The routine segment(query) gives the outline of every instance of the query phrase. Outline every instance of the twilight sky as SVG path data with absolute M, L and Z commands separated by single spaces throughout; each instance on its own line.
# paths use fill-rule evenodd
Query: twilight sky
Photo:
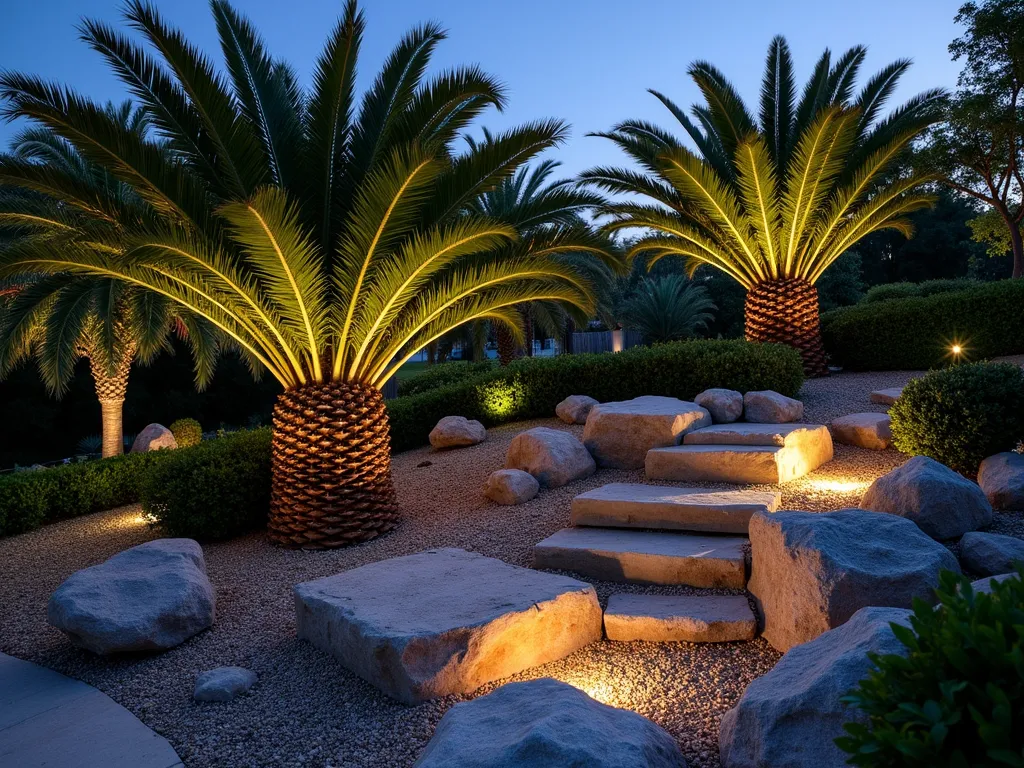
M 363 0 L 368 25 L 361 58 L 360 85 L 366 87 L 401 34 L 417 21 L 438 20 L 450 33 L 434 57 L 434 69 L 475 62 L 509 86 L 510 105 L 504 114 L 486 113 L 481 123 L 497 129 L 533 118 L 560 117 L 573 124 L 572 140 L 555 153 L 567 175 L 597 164 L 617 162 L 620 156 L 608 141 L 584 135 L 627 118 L 645 118 L 671 128 L 675 121 L 645 89 L 654 87 L 686 106 L 698 96 L 684 70 L 695 59 L 709 59 L 734 81 L 749 104 L 755 105 L 767 46 L 773 34 L 785 34 L 794 53 L 798 85 L 802 85 L 824 47 L 838 53 L 857 43 L 870 47 L 861 81 L 893 59 L 907 56 L 915 62 L 896 97 L 903 99 L 927 87 L 953 87 L 960 66 L 950 60 L 946 45 L 960 33 L 952 21 L 961 0 L 862 0 L 840 3 L 833 0 Z M 0 68 L 21 70 L 64 82 L 97 100 L 124 99 L 125 91 L 97 56 L 77 39 L 76 23 L 84 16 L 118 23 L 120 3 L 115 0 L 4 0 L 0 26 Z M 340 13 L 342 0 L 236 0 L 236 6 L 253 19 L 274 54 L 290 61 L 306 84 L 326 34 Z M 154 0 L 163 15 L 219 63 L 220 57 L 213 23 L 205 0 Z M 16 127 L 0 124 L 0 144 L 6 145 Z

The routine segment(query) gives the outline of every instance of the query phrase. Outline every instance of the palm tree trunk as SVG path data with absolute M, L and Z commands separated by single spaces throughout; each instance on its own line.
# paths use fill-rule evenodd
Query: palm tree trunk
M 123 417 L 123 399 L 118 400 L 101 400 L 102 436 L 102 459 L 123 454 L 124 441 L 122 415 Z
M 102 424 L 102 457 L 106 458 L 123 454 L 123 432 L 122 415 L 130 368 L 133 355 L 126 353 L 113 376 L 109 376 L 103 366 L 96 363 L 93 358 L 89 357 L 91 373 L 94 379 L 95 390 L 101 406 Z
M 366 541 L 396 527 L 399 516 L 391 475 L 389 421 L 382 394 L 374 387 L 355 383 L 331 382 L 289 390 L 279 395 L 274 408 L 272 446 L 272 495 L 268 529 L 271 540 L 282 546 L 307 549 L 328 549 Z
M 524 324 L 525 350 L 526 357 L 533 357 L 534 353 L 534 335 L 535 327 L 532 314 L 528 305 L 522 312 Z
M 811 377 L 825 376 L 828 372 L 821 335 L 817 289 L 806 280 L 794 278 L 763 282 L 748 291 L 745 304 L 745 336 L 748 341 L 784 343 L 797 349 L 802 356 L 805 373 Z
M 563 337 L 563 353 L 569 354 L 573 353 L 574 349 L 573 335 L 575 332 L 576 326 L 574 321 L 570 316 L 566 321 L 565 329 Z
M 495 326 L 495 332 L 498 356 L 499 362 L 501 366 L 506 366 L 518 357 L 516 341 L 511 331 L 503 324 L 497 323 Z

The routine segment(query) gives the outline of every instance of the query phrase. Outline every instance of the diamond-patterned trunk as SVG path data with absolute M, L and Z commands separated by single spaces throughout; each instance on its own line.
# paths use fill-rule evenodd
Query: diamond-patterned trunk
M 369 540 L 395 527 L 399 517 L 391 475 L 389 423 L 384 398 L 378 389 L 357 383 L 330 382 L 288 390 L 278 397 L 273 414 L 271 511 L 268 528 L 271 539 L 282 546 L 309 549 L 334 548 Z
M 133 355 L 129 354 L 124 356 L 112 375 L 108 375 L 105 367 L 96 362 L 93 357 L 89 357 L 90 370 L 94 380 L 95 391 L 101 406 L 102 432 L 102 457 L 105 458 L 122 454 L 124 441 L 122 415 L 130 368 Z
M 760 283 L 748 291 L 745 304 L 745 335 L 748 341 L 784 343 L 797 349 L 803 358 L 804 370 L 809 377 L 826 376 L 828 372 L 821 334 L 818 296 L 816 288 L 806 280 L 793 278 Z

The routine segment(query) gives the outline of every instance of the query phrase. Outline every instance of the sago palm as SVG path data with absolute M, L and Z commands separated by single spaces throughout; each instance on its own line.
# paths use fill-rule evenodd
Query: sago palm
M 108 120 L 92 102 L 68 90 L 16 73 L 0 78 L 7 114 L 41 122 L 137 191 L 152 213 L 114 240 L 65 236 L 58 251 L 24 241 L 1 257 L 0 277 L 15 271 L 80 273 L 110 277 L 159 293 L 216 326 L 285 388 L 274 408 L 270 537 L 279 544 L 322 549 L 370 539 L 392 528 L 399 518 L 391 475 L 389 422 L 380 388 L 416 351 L 462 324 L 483 318 L 519 329 L 515 304 L 544 298 L 589 307 L 594 302 L 588 282 L 555 258 L 561 251 L 593 248 L 592 242 L 558 230 L 518 239 L 515 226 L 467 211 L 471 202 L 566 135 L 566 127 L 556 120 L 523 125 L 459 152 L 456 139 L 485 108 L 505 105 L 503 88 L 476 68 L 455 69 L 425 80 L 424 73 L 444 32 L 432 23 L 412 29 L 395 48 L 367 92 L 356 102 L 355 73 L 365 19 L 351 0 L 317 60 L 311 89 L 303 90 L 290 66 L 271 57 L 255 29 L 225 1 L 211 3 L 227 69 L 224 77 L 149 5 L 136 0 L 127 5 L 127 21 L 161 58 L 102 23 L 85 22 L 82 33 L 144 105 L 168 152 L 152 149 Z M 107 210 L 64 177 L 12 163 L 0 165 L 0 181 L 59 198 L 69 208 Z M 46 243 L 61 238 L 57 221 Z
M 666 96 L 652 91 L 677 119 L 697 150 L 692 152 L 672 133 L 644 121 L 629 120 L 600 135 L 615 141 L 641 168 L 637 169 L 596 168 L 582 175 L 587 182 L 612 192 L 644 196 L 608 206 L 613 230 L 641 228 L 651 232 L 633 245 L 632 253 L 649 253 L 652 263 L 669 254 L 687 258 L 691 272 L 704 263 L 726 272 L 746 288 L 746 337 L 756 341 L 785 342 L 800 350 L 808 373 L 819 376 L 827 371 L 820 333 L 816 280 L 844 252 L 870 233 L 889 228 L 912 234 L 906 214 L 930 205 L 933 197 L 920 191 L 926 176 L 890 174 L 912 141 L 937 118 L 938 89 L 922 93 L 882 118 L 882 110 L 910 62 L 899 60 L 876 74 L 855 94 L 855 83 L 867 50 L 856 46 L 832 62 L 828 50 L 819 59 L 798 100 L 789 49 L 783 38 L 775 38 L 770 46 L 756 117 L 721 72 L 706 61 L 694 63 L 688 71 L 705 100 L 688 114 Z
M 623 307 L 622 316 L 626 327 L 641 332 L 646 343 L 669 342 L 693 337 L 714 319 L 714 313 L 717 308 L 704 287 L 689 281 L 678 273 L 655 278 L 643 280 Z

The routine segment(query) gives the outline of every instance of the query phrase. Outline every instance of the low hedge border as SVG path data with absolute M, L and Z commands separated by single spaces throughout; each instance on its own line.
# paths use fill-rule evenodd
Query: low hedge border
M 1024 333 L 1021 329 L 1021 308 L 1024 304 L 1024 280 L 1009 279 L 966 290 L 937 294 L 924 298 L 894 299 L 842 308 L 823 314 L 821 320 L 824 343 L 832 363 L 850 370 L 924 370 L 952 363 L 950 347 L 954 342 L 962 344 L 966 358 L 976 360 L 998 356 L 1024 353 Z

